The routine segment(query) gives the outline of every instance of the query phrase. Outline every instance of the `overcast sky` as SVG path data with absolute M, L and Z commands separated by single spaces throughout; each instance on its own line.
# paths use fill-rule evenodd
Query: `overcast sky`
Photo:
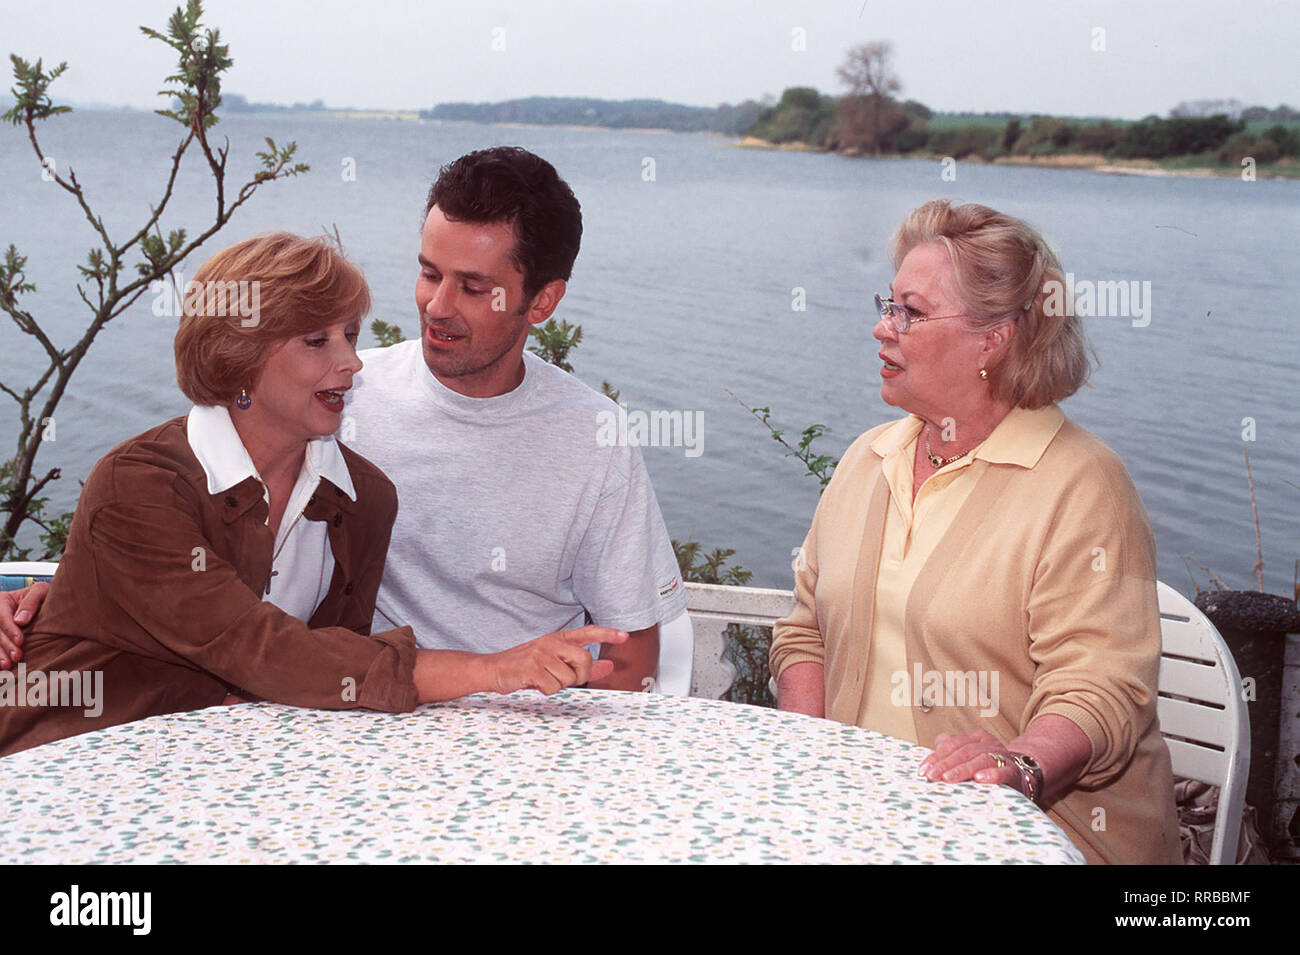
M 1296 70 L 1300 2 L 1289 0 L 830 0 L 528 0 L 468 3 L 439 0 L 207 0 L 205 22 L 220 28 L 235 61 L 223 88 L 256 101 L 287 103 L 322 99 L 330 107 L 415 109 L 451 101 L 491 101 L 535 95 L 650 98 L 707 106 L 770 95 L 797 84 L 841 93 L 835 72 L 849 46 L 870 40 L 892 40 L 903 95 L 940 110 L 1006 111 L 1127 117 L 1166 113 L 1182 99 L 1237 98 L 1248 104 L 1300 106 L 1300 70 Z M 71 66 L 55 87 L 56 99 L 154 108 L 161 78 L 175 62 L 170 50 L 138 33 L 138 24 L 162 27 L 176 3 L 163 0 L 49 0 L 0 0 L 1 51 Z

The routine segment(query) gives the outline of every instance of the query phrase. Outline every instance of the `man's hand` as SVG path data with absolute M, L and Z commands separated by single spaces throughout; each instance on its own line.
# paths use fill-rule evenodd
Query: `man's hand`
M 22 658 L 21 646 L 25 638 L 21 628 L 31 623 L 48 592 L 49 584 L 45 582 L 37 582 L 21 590 L 0 592 L 0 669 L 8 669 Z
M 488 655 L 485 661 L 490 677 L 489 690 L 505 694 L 521 689 L 535 689 L 548 695 L 568 687 L 606 678 L 614 671 L 614 663 L 607 660 L 593 661 L 585 646 L 592 643 L 621 644 L 630 638 L 627 632 L 596 626 L 585 627 L 551 633 L 506 651 Z

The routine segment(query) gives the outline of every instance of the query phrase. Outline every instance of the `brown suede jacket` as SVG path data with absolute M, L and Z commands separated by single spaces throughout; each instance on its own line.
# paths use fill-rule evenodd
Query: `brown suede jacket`
M 209 494 L 204 470 L 190 449 L 182 416 L 123 443 L 101 459 L 84 485 L 63 557 L 48 596 L 25 641 L 23 660 L 31 686 L 33 671 L 102 674 L 102 712 L 89 716 L 85 705 L 0 705 L 0 756 L 54 740 L 145 717 L 216 705 L 229 693 L 293 705 L 329 709 L 367 708 L 397 712 L 414 709 L 414 634 L 408 626 L 367 637 L 397 506 L 396 488 L 376 466 L 340 444 L 357 495 L 356 502 L 323 478 L 303 515 L 325 523 L 336 566 L 328 593 L 307 624 L 260 599 L 272 568 L 273 539 L 261 485 L 252 477 L 224 492 Z

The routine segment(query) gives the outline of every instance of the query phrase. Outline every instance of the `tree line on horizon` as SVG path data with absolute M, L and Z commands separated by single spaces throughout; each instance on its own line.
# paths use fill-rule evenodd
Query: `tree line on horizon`
M 851 96 L 836 98 L 802 86 L 786 89 L 778 103 L 764 109 L 746 135 L 778 145 L 799 144 L 822 150 L 855 155 L 932 155 L 991 160 L 1003 157 L 1035 157 L 1058 154 L 1097 154 L 1117 159 L 1160 158 L 1210 154 L 1217 162 L 1235 164 L 1248 155 L 1261 164 L 1300 155 L 1300 130 L 1279 122 L 1258 133 L 1249 130 L 1247 118 L 1230 119 L 1227 115 L 1147 117 L 1137 121 L 1071 119 L 1042 115 L 1028 116 L 990 114 L 966 119 L 935 113 L 919 102 L 885 99 L 878 105 L 875 123 L 866 118 L 873 106 Z
M 1271 110 L 1264 106 L 1246 107 L 1234 100 L 1182 102 L 1165 119 L 1152 114 L 1138 121 L 1073 119 L 1043 115 L 1022 116 L 1008 113 L 960 116 L 937 114 L 916 100 L 898 101 L 901 84 L 890 65 L 891 45 L 883 41 L 853 47 L 837 73 L 849 92 L 836 98 L 809 87 L 786 88 L 778 102 L 763 109 L 746 135 L 775 144 L 801 144 L 816 149 L 855 155 L 930 155 L 991 160 L 1004 157 L 1034 157 L 1059 154 L 1097 154 L 1118 159 L 1202 156 L 1235 165 L 1248 155 L 1260 164 L 1300 155 L 1300 130 L 1294 126 L 1300 113 L 1285 104 Z M 1247 123 L 1275 122 L 1260 132 L 1250 130 Z
M 757 121 L 763 104 L 750 99 L 737 105 L 723 104 L 717 107 L 698 107 L 672 103 L 658 99 L 640 99 L 617 101 L 578 97 L 549 97 L 537 96 L 494 103 L 445 102 L 418 114 L 423 119 L 491 123 L 521 123 L 543 125 L 599 126 L 613 128 L 648 128 L 687 132 L 715 132 L 740 136 Z
M 683 132 L 710 132 L 748 136 L 779 145 L 797 143 L 816 149 L 852 154 L 941 155 L 960 159 L 976 155 L 988 160 L 1004 156 L 1095 153 L 1118 158 L 1158 158 L 1215 152 L 1217 161 L 1235 163 L 1248 154 L 1261 164 L 1300 153 L 1300 131 L 1282 124 L 1300 120 L 1300 114 L 1286 106 L 1245 108 L 1235 120 L 1224 114 L 1192 116 L 1176 107 L 1168 120 L 1153 116 L 1134 122 L 1106 119 L 1070 119 L 1040 115 L 1025 117 L 1008 112 L 970 113 L 937 113 L 915 99 L 900 102 L 887 95 L 874 102 L 870 94 L 827 95 L 809 87 L 786 88 L 779 101 L 765 105 L 752 100 L 712 108 L 688 106 L 654 99 L 618 101 L 571 97 L 536 97 L 492 103 L 446 103 L 420 112 L 421 118 L 444 121 L 668 129 Z M 1247 122 L 1278 121 L 1259 135 L 1248 131 Z

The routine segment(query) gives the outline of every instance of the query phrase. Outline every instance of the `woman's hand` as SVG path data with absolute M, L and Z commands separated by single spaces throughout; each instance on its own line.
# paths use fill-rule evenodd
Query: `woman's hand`
M 1047 805 L 1069 790 L 1083 774 L 1093 755 L 1092 743 L 1087 735 L 1072 720 L 1056 714 L 1045 714 L 1034 719 L 1024 733 L 1004 745 L 987 731 L 979 731 L 964 735 L 941 734 L 936 737 L 934 751 L 921 762 L 921 775 L 932 781 L 958 782 L 967 781 L 1008 785 L 1026 795 L 1023 775 L 1008 756 L 1013 752 L 1032 757 L 1042 770 L 1042 792 L 1037 794 L 1037 803 Z M 1006 765 L 999 767 L 992 754 L 997 754 L 1007 760 Z
M 941 734 L 936 737 L 934 751 L 921 762 L 920 772 L 929 781 L 959 782 L 968 781 L 1008 785 L 1023 793 L 1022 775 L 1010 758 L 1010 750 L 987 731 L 977 731 L 966 735 Z M 1000 756 L 1006 763 L 1000 767 L 993 754 Z
M 522 689 L 535 689 L 549 695 L 565 688 L 609 677 L 615 667 L 611 660 L 593 660 L 585 647 L 593 643 L 622 644 L 630 638 L 627 632 L 599 626 L 584 627 L 551 633 L 505 651 L 489 654 L 427 649 L 417 650 L 413 677 L 420 703 L 449 700 L 480 692 L 510 693 Z
M 8 669 L 22 658 L 21 646 L 24 640 L 23 627 L 30 624 L 49 591 L 49 583 L 38 582 L 20 590 L 0 592 L 0 669 Z
M 505 651 L 489 655 L 492 676 L 490 690 L 504 695 L 520 689 L 535 689 L 548 696 L 565 688 L 607 678 L 613 672 L 614 664 L 611 660 L 593 660 L 585 646 L 598 643 L 613 645 L 626 642 L 630 634 L 612 628 L 589 626 L 551 633 Z

